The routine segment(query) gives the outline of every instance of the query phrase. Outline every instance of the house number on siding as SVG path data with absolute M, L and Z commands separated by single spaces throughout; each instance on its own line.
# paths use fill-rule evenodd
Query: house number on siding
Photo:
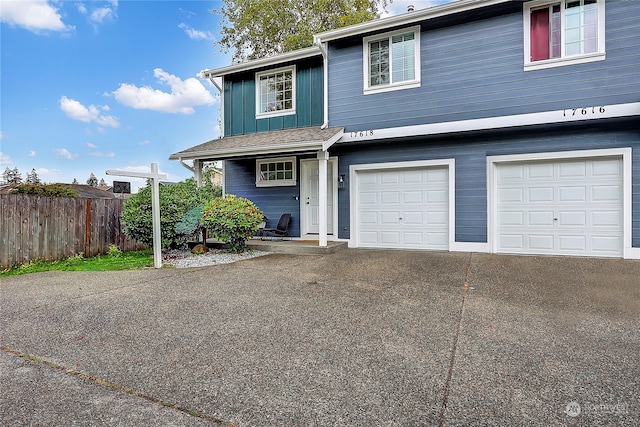
M 350 137 L 352 138 L 365 137 L 369 136 L 373 136 L 374 132 L 373 130 L 366 130 L 362 131 L 350 132 Z
M 579 108 L 567 109 L 563 110 L 563 117 L 572 116 L 585 115 L 592 114 L 605 113 L 605 106 L 592 106 L 590 107 Z

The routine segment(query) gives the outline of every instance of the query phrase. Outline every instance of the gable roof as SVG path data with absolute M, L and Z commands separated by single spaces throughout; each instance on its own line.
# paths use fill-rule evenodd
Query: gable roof
M 173 154 L 168 159 L 173 160 L 185 160 L 201 158 L 221 159 L 233 157 L 291 152 L 324 150 L 331 146 L 343 136 L 344 127 L 328 128 L 323 129 L 317 126 L 256 133 L 226 137 L 209 141 L 204 143 Z
M 452 2 L 440 5 L 388 17 L 327 31 L 314 35 L 314 43 L 318 45 L 325 42 L 363 34 L 412 24 L 431 19 L 445 16 L 461 12 L 471 11 L 483 7 L 495 5 L 512 1 L 513 0 L 457 0 Z

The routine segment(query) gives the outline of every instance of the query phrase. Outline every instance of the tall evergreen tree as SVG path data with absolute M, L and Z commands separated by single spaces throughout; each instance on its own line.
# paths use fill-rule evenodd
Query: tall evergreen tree
M 27 173 L 26 183 L 29 184 L 40 184 L 42 183 L 41 180 L 37 174 L 36 170 L 35 169 L 31 169 L 33 170 L 28 174 Z
M 91 173 L 89 178 L 87 179 L 86 184 L 93 187 L 97 187 L 98 185 L 98 180 L 96 176 L 92 173 Z
M 104 179 L 105 178 L 102 178 L 99 183 L 99 186 L 102 187 L 106 187 L 107 185 Z
M 22 177 L 20 172 L 16 166 L 13 170 L 8 167 L 7 166 L 3 174 L 3 180 L 8 183 L 11 184 L 18 184 L 22 183 Z
M 79 185 L 79 183 L 75 177 L 72 182 L 72 184 L 77 185 Z

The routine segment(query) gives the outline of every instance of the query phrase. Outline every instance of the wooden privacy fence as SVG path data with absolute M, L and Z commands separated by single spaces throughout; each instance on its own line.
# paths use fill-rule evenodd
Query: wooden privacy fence
M 120 199 L 95 199 L 33 196 L 18 194 L 0 194 L 0 266 L 4 269 L 37 259 L 52 260 L 60 260 L 80 253 L 87 257 L 107 253 L 110 245 L 117 245 L 123 252 L 143 248 L 142 244 L 125 236 L 120 220 L 124 202 Z

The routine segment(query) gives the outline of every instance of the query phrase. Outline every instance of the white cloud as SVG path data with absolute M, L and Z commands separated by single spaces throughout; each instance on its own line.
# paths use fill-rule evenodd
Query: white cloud
M 77 3 L 76 6 L 77 9 L 81 14 L 86 15 L 88 11 L 86 7 L 83 3 Z
M 97 147 L 96 145 L 89 142 L 86 143 L 86 144 L 88 148 L 92 149 L 96 149 Z
M 74 27 L 64 24 L 58 10 L 46 0 L 31 0 L 29 1 L 3 1 L 0 7 L 0 21 L 7 23 L 13 26 L 18 26 L 35 33 L 39 33 L 47 31 L 57 31 L 62 32 L 72 30 Z
M 144 146 L 150 144 L 150 141 L 149 140 L 145 140 L 138 143 L 140 144 L 137 145 Z
M 2 152 L 0 152 L 0 164 L 4 165 L 8 165 L 13 164 L 13 162 L 9 155 L 6 154 Z
M 68 160 L 73 160 L 78 158 L 80 156 L 77 154 L 73 154 L 70 152 L 65 148 L 60 148 L 62 149 L 57 149 L 53 151 L 55 152 L 57 157 L 60 158 Z
M 0 131 L 0 140 L 4 137 L 4 133 L 3 135 L 2 131 Z
M 28 154 L 29 157 L 35 157 L 37 155 L 36 151 L 32 150 L 30 150 Z
M 194 107 L 201 105 L 210 105 L 214 104 L 216 100 L 197 78 L 190 78 L 183 80 L 176 76 L 168 73 L 159 68 L 155 68 L 153 73 L 160 83 L 169 85 L 171 89 L 170 93 L 155 89 L 149 86 L 138 87 L 132 84 L 122 83 L 118 89 L 113 92 L 117 100 L 124 105 L 137 109 L 145 109 L 170 113 L 192 114 L 195 112 Z
M 41 176 L 48 175 L 58 175 L 62 173 L 62 171 L 57 169 L 39 168 L 37 170 L 36 168 L 36 173 Z
M 179 23 L 178 27 L 184 30 L 187 35 L 192 39 L 199 40 L 207 40 L 214 41 L 216 40 L 215 36 L 212 32 L 208 31 L 203 31 L 194 29 L 188 25 L 184 23 Z
M 111 158 L 115 157 L 115 153 L 113 152 L 109 152 L 105 153 L 101 152 L 92 152 L 88 154 L 90 155 L 90 156 L 102 158 Z
M 100 115 L 100 109 L 104 110 L 104 107 L 97 107 L 93 104 L 88 107 L 86 107 L 78 101 L 63 96 L 59 101 L 61 110 L 71 119 L 78 120 L 85 122 L 94 122 L 102 126 L 106 126 L 116 128 L 120 126 L 118 121 L 114 116 Z
M 96 24 L 102 24 L 106 20 L 111 20 L 117 17 L 118 0 L 111 0 L 109 5 L 94 9 L 91 13 L 89 17 L 90 21 Z

